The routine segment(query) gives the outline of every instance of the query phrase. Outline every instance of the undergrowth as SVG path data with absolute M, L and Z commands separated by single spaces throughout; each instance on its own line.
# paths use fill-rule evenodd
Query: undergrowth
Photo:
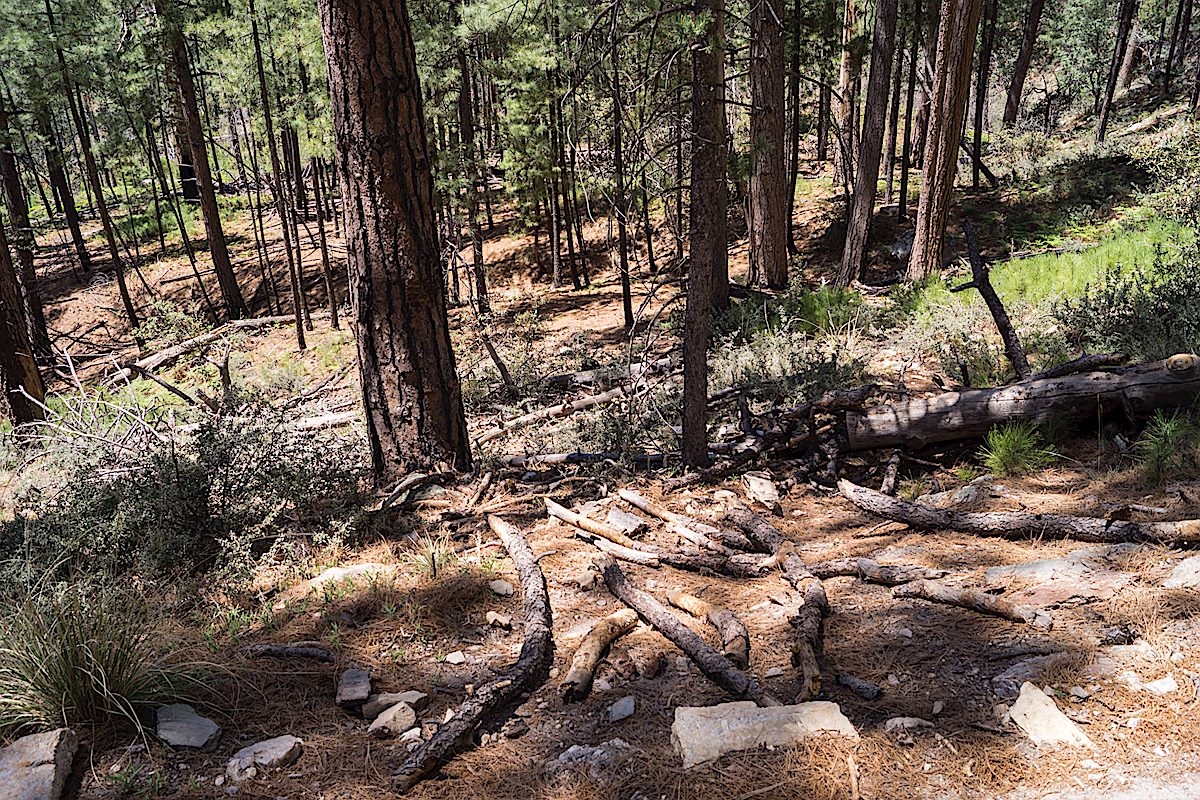
M 990 473 L 1003 476 L 1018 476 L 1030 474 L 1048 466 L 1058 457 L 1053 447 L 1048 444 L 1044 435 L 1036 426 L 1028 422 L 1008 422 L 994 428 L 987 434 L 979 456 Z
M 1135 452 L 1142 470 L 1150 483 L 1157 485 L 1168 479 L 1195 474 L 1198 464 L 1196 427 L 1194 421 L 1179 412 L 1167 413 L 1160 409 L 1152 415 L 1135 446 Z

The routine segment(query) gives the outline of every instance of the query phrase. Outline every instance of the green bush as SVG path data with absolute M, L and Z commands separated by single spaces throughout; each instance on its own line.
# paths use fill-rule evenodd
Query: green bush
M 1197 465 L 1195 426 L 1188 418 L 1178 413 L 1167 414 L 1158 409 L 1148 422 L 1146 427 L 1136 444 L 1135 451 L 1142 468 L 1150 482 L 1157 485 L 1166 479 L 1194 472 Z
M 131 724 L 139 729 L 154 706 L 182 699 L 199 685 L 200 674 L 195 665 L 179 662 L 155 626 L 148 624 L 149 610 L 145 604 L 117 591 L 84 585 L 28 597 L 9 607 L 0 620 L 0 728 L 5 734 L 79 724 Z
M 987 435 L 979 456 L 991 474 L 1006 476 L 1017 476 L 1026 475 L 1044 468 L 1053 462 L 1058 454 L 1047 444 L 1043 435 L 1037 427 L 1027 422 L 1010 422 L 993 428 Z

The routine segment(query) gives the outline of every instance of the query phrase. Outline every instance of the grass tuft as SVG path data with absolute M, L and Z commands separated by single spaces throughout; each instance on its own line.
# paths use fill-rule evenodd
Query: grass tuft
M 1026 475 L 1046 467 L 1057 458 L 1057 453 L 1046 441 L 1040 430 L 1029 422 L 1011 422 L 995 427 L 989 432 L 981 449 L 980 457 L 990 473 L 1003 476 L 1015 476 Z
M 1150 419 L 1136 446 L 1136 454 L 1148 480 L 1156 485 L 1167 479 L 1196 466 L 1194 427 L 1190 420 L 1178 413 L 1167 414 L 1158 409 Z

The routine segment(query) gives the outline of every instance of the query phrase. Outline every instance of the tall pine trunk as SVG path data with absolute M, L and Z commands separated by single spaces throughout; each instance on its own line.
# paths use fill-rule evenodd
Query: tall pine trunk
M 412 470 L 447 463 L 458 470 L 470 468 L 471 457 L 461 393 L 450 339 L 434 229 L 434 195 L 418 72 L 405 0 L 318 0 L 327 59 L 335 134 L 347 204 L 347 239 L 351 302 L 356 322 L 360 374 L 375 476 L 380 483 L 400 478 Z
M 45 140 L 45 154 L 48 176 L 54 194 L 61 208 L 81 270 L 86 273 L 92 269 L 91 259 L 82 234 L 79 214 L 65 169 L 61 144 L 54 130 L 49 109 L 44 107 L 35 117 L 39 132 Z
M 959 149 L 970 89 L 972 58 L 981 8 L 981 0 L 943 0 L 938 31 L 934 83 L 930 106 L 914 240 L 907 271 L 908 280 L 920 280 L 940 268 Z
M 750 75 L 751 93 L 750 138 L 753 163 L 749 192 L 750 274 L 759 276 L 764 286 L 775 289 L 785 288 L 788 280 L 787 242 L 790 214 L 787 198 L 787 174 L 784 161 L 784 70 L 785 58 L 782 20 L 784 9 L 783 0 L 753 0 L 750 12 Z
M 1102 97 L 1095 139 L 1096 143 L 1104 143 L 1115 97 L 1115 92 L 1121 66 L 1128 46 L 1134 18 L 1140 0 L 1121 0 L 1118 15 L 1115 43 L 1106 86 Z
M 0 94 L 0 183 L 3 187 L 9 222 L 13 229 L 10 241 L 17 255 L 18 272 L 29 333 L 35 349 L 40 357 L 48 359 L 52 354 L 34 262 L 34 234 L 30 223 L 27 200 L 23 190 L 15 154 L 12 145 L 9 113 L 4 98 Z
M 632 329 L 634 324 L 629 265 L 629 249 L 627 215 L 629 206 L 626 192 L 624 168 L 623 115 L 624 111 L 621 90 L 620 63 L 618 45 L 618 22 L 620 5 L 618 1 L 613 7 L 613 18 L 610 43 L 612 117 L 612 145 L 615 182 L 615 205 L 618 239 L 618 267 L 621 289 L 623 316 L 625 329 Z
M 898 0 L 877 0 L 871 57 L 860 150 L 860 160 L 857 168 L 843 255 L 836 283 L 841 286 L 847 286 L 859 277 L 865 259 L 870 227 L 877 191 L 879 170 L 896 29 Z
M 28 324 L 6 233 L 0 225 L 0 388 L 5 396 L 0 401 L 0 408 L 7 406 L 14 426 L 44 419 L 44 412 L 39 404 L 44 398 L 45 390 L 37 365 L 28 331 Z
M 480 170 L 475 155 L 474 140 L 475 118 L 471 87 L 471 75 L 466 50 L 461 47 L 457 53 L 460 72 L 460 85 L 458 101 L 458 112 L 460 132 L 461 161 L 466 185 L 468 221 L 470 230 L 472 250 L 472 265 L 478 311 L 482 314 L 490 313 L 490 307 L 483 253 L 482 231 L 479 216 L 477 187 L 481 177 Z
M 1014 64 L 1012 77 L 1009 86 L 1002 122 L 1005 127 L 1015 124 L 1018 114 L 1026 79 L 1036 44 L 1045 0 L 1031 0 L 1026 17 L 1020 48 Z

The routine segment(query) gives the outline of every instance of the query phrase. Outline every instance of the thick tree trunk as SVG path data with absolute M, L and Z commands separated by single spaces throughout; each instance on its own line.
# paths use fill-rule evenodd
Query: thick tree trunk
M 792 46 L 787 78 L 788 106 L 790 117 L 789 150 L 787 185 L 786 221 L 787 235 L 786 245 L 788 254 L 798 253 L 795 242 L 793 213 L 795 205 L 795 196 L 799 174 L 799 153 L 801 110 L 800 95 L 800 44 L 803 33 L 804 13 L 803 0 L 794 0 L 791 21 Z
M 45 140 L 45 155 L 47 163 L 48 178 L 61 206 L 81 270 L 86 273 L 92 269 L 91 259 L 81 232 L 80 217 L 66 173 L 60 141 L 54 131 L 49 110 L 45 108 L 36 117 L 40 132 Z
M 728 297 L 728 254 L 726 240 L 727 187 L 723 52 L 721 46 L 724 39 L 724 0 L 698 0 L 696 16 L 707 15 L 705 29 L 699 33 L 692 49 L 693 92 L 692 107 L 692 154 L 690 216 L 690 262 L 685 313 L 682 459 L 687 467 L 705 467 L 708 463 L 707 430 L 707 353 L 713 307 L 721 308 L 717 295 L 723 290 Z
M 856 450 L 898 446 L 919 446 L 985 435 L 995 424 L 1022 419 L 1042 424 L 1056 418 L 1091 420 L 1105 414 L 1149 416 L 1155 409 L 1188 406 L 1200 395 L 1200 357 L 1186 354 L 1130 367 L 1050 378 L 1035 377 L 1030 381 L 992 389 L 970 389 L 874 406 L 862 412 L 849 412 L 845 420 L 850 448 Z
M 460 81 L 457 111 L 459 122 L 463 172 L 466 180 L 468 222 L 471 237 L 472 267 L 478 312 L 485 315 L 491 311 L 483 255 L 483 240 L 479 217 L 477 188 L 481 178 L 474 147 L 475 117 L 471 84 L 471 73 L 466 51 L 460 47 L 458 54 Z
M 7 406 L 14 426 L 45 418 L 41 405 L 45 392 L 29 336 L 25 310 L 15 268 L 11 257 L 7 235 L 0 225 L 0 387 L 4 394 L 0 407 Z M 35 399 L 30 400 L 25 393 Z
M 852 185 L 851 166 L 854 160 L 854 107 L 853 88 L 857 80 L 856 63 L 858 59 L 853 52 L 853 43 L 857 30 L 857 0 L 844 0 L 838 90 L 833 102 L 833 116 L 836 120 L 835 133 L 834 169 L 836 179 L 846 193 L 850 191 Z
M 784 161 L 784 73 L 783 0 L 752 0 L 750 12 L 750 81 L 751 87 L 750 142 L 753 164 L 749 190 L 750 273 L 758 276 L 764 286 L 774 289 L 786 288 L 788 278 L 787 243 L 790 213 L 785 182 L 787 178 Z
M 1118 77 L 1129 41 L 1134 18 L 1136 14 L 1139 0 L 1122 0 L 1119 10 L 1114 48 L 1107 81 L 1101 104 L 1095 140 L 1099 143 L 1103 143 L 1112 111 Z
M 380 483 L 397 478 L 414 468 L 445 462 L 460 470 L 470 467 L 471 457 L 462 399 L 451 346 L 439 270 L 433 216 L 433 184 L 428 156 L 421 95 L 409 18 L 404 0 L 319 0 L 319 10 L 328 61 L 334 126 L 348 208 L 346 233 L 351 301 L 356 321 L 360 370 L 375 477 Z
M 902 220 L 907 218 L 909 177 L 911 168 L 914 139 L 914 104 L 917 79 L 917 66 L 920 55 L 921 36 L 923 19 L 922 15 L 921 0 L 915 0 L 913 22 L 906 100 L 905 121 L 905 130 L 902 151 L 898 209 L 898 217 Z
M 957 155 L 969 95 L 972 59 L 982 0 L 943 0 L 938 35 L 935 77 L 930 109 L 914 241 L 907 272 L 908 280 L 921 280 L 941 267 L 942 253 L 957 162 Z
M 982 159 L 982 139 L 985 116 L 993 46 L 995 37 L 995 30 L 998 11 L 998 0 L 991 0 L 984 15 L 981 48 L 978 61 L 975 96 L 974 121 L 974 144 L 972 156 L 972 187 L 978 190 L 980 183 L 980 175 L 983 168 Z
M 629 267 L 629 249 L 627 225 L 628 200 L 626 193 L 624 169 L 623 118 L 624 111 L 622 98 L 617 26 L 620 5 L 618 1 L 613 7 L 613 20 L 610 44 L 612 115 L 612 144 L 615 191 L 614 201 L 618 239 L 618 269 L 620 281 L 624 324 L 627 330 L 631 330 L 634 324 Z
M 870 227 L 877 191 L 880 159 L 895 38 L 898 4 L 897 0 L 877 0 L 874 32 L 864 120 L 860 148 L 860 159 L 856 174 L 843 255 L 836 282 L 840 286 L 847 286 L 859 277 L 865 259 Z
M 197 190 L 199 194 L 202 214 L 206 228 L 210 254 L 227 314 L 232 320 L 246 316 L 247 310 L 232 264 L 226 241 L 207 154 L 204 134 L 190 62 L 181 28 L 164 15 L 161 2 L 157 2 L 156 12 L 167 28 L 166 34 L 171 53 L 171 59 L 178 87 L 188 142 L 190 146 Z
M 34 233 L 29 220 L 27 200 L 22 187 L 16 159 L 12 144 L 8 110 L 4 98 L 0 94 L 0 183 L 3 187 L 9 222 L 13 230 L 10 242 L 17 255 L 18 272 L 27 322 L 34 347 L 40 357 L 48 358 L 52 355 L 34 262 Z
M 1134 68 L 1137 62 L 1137 57 L 1140 50 L 1141 27 L 1135 18 L 1130 34 L 1129 40 L 1118 77 L 1118 88 L 1127 90 L 1131 85 L 1133 80 Z
M 1024 86 L 1036 44 L 1045 0 L 1030 0 L 1020 47 L 1013 69 L 1013 73 L 1009 85 L 1004 113 L 1002 120 L 1004 126 L 1011 126 L 1016 122 L 1023 93 Z
M 894 63 L 892 70 L 892 83 L 889 100 L 890 106 L 887 129 L 885 136 L 885 149 L 882 163 L 885 186 L 884 203 L 889 206 L 893 201 L 893 193 L 896 153 L 899 131 L 899 117 L 901 105 L 904 58 L 904 46 L 906 34 L 906 18 L 900 15 L 896 39 Z

